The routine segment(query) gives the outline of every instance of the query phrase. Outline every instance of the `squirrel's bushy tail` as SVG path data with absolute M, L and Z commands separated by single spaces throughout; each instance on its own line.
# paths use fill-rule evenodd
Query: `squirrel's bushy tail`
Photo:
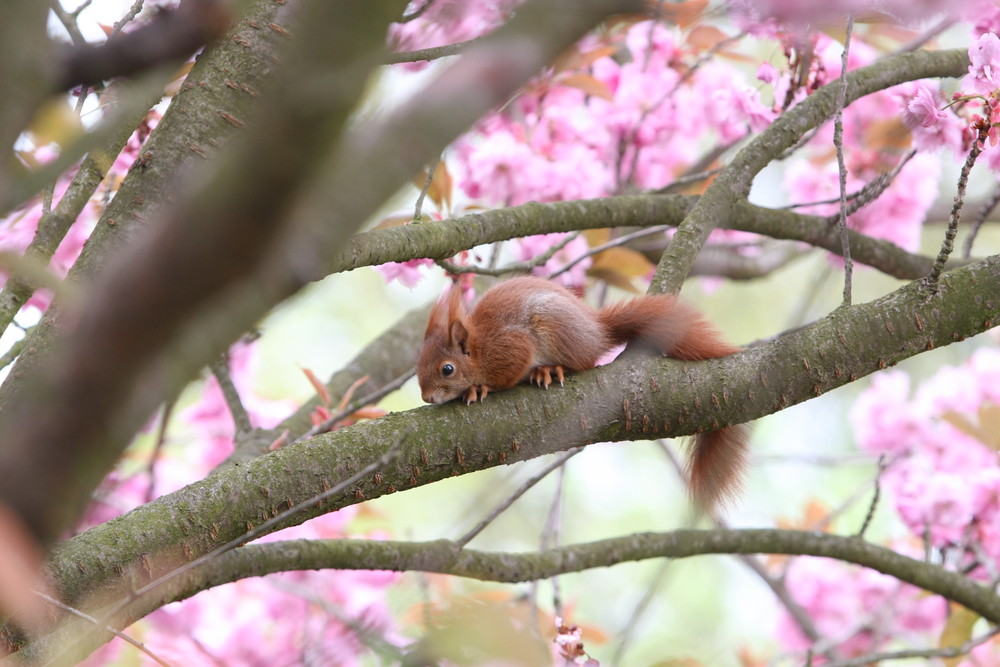
M 650 295 L 611 305 L 599 310 L 599 319 L 610 341 L 616 345 L 638 340 L 654 345 L 662 354 L 682 360 L 699 361 L 728 356 L 741 350 L 726 342 L 718 331 L 695 309 L 672 295 Z M 748 451 L 749 431 L 745 425 L 735 425 L 700 434 L 696 437 L 690 451 L 688 466 L 690 493 L 695 506 L 700 510 L 711 514 L 719 506 L 738 494 Z

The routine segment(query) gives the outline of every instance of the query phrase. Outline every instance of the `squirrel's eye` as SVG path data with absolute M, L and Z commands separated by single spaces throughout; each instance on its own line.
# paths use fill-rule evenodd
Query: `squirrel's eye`
M 443 377 L 448 377 L 452 375 L 455 371 L 455 367 L 450 363 L 445 363 L 441 369 L 441 373 Z

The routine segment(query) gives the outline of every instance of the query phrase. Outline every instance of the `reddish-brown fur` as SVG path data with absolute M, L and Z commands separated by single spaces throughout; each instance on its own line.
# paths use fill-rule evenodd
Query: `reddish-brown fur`
M 644 296 L 596 310 L 562 287 L 537 277 L 521 277 L 502 282 L 486 292 L 471 313 L 466 311 L 457 286 L 435 306 L 431 314 L 416 372 L 424 401 L 438 404 L 461 396 L 469 403 L 485 398 L 490 391 L 505 390 L 527 379 L 548 388 L 554 375 L 561 383 L 564 370 L 579 371 L 592 368 L 604 353 L 618 345 L 639 339 L 653 345 L 663 354 L 683 360 L 704 360 L 731 355 L 740 349 L 727 343 L 697 310 L 673 296 Z M 690 491 L 697 507 L 708 512 L 736 493 L 745 461 L 748 436 L 746 427 L 739 424 L 697 436 L 689 458 Z

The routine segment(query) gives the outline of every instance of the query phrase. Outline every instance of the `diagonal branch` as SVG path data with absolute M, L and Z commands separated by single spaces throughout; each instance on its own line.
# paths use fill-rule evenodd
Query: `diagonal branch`
M 778 118 L 775 122 L 746 145 L 716 178 L 682 223 L 660 262 L 650 291 L 654 293 L 676 292 L 689 272 L 695 258 L 711 232 L 725 220 L 730 210 L 746 197 L 755 176 L 786 149 L 794 145 L 808 130 L 821 126 L 835 111 L 841 87 L 839 79 L 816 91 L 801 103 Z M 856 70 L 846 77 L 847 89 L 844 95 L 844 105 L 873 92 L 917 78 L 956 77 L 965 75 L 969 57 L 964 50 L 934 52 L 911 52 L 888 58 L 870 66 Z

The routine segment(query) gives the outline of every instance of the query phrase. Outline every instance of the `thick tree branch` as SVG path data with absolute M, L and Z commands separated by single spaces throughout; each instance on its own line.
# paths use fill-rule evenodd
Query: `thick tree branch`
M 530 235 L 609 227 L 642 227 L 679 224 L 698 201 L 698 197 L 682 195 L 627 195 L 600 199 L 540 204 L 534 202 L 515 207 L 493 210 L 438 222 L 376 230 L 355 235 L 338 251 L 330 256 L 326 271 L 333 273 L 394 261 L 404 261 L 419 256 L 435 259 L 444 259 L 479 245 Z M 776 239 L 799 241 L 839 254 L 841 241 L 836 227 L 828 224 L 825 217 L 797 213 L 789 210 L 764 208 L 741 201 L 734 205 L 719 226 L 723 228 L 756 233 Z M 848 230 L 852 258 L 899 279 L 917 279 L 929 273 L 933 259 L 910 253 L 890 242 Z M 953 268 L 969 262 L 954 260 L 948 266 Z
M 799 140 L 809 130 L 821 126 L 835 111 L 841 86 L 839 79 L 818 90 L 792 109 L 783 114 L 769 127 L 751 140 L 716 178 L 682 223 L 661 260 L 650 291 L 654 293 L 675 292 L 679 289 L 698 253 L 713 229 L 718 227 L 737 203 L 745 199 L 754 178 L 761 170 Z M 892 57 L 853 72 L 846 77 L 845 105 L 867 94 L 918 78 L 956 77 L 965 75 L 968 64 L 967 52 L 963 50 L 932 52 L 911 52 Z
M 119 76 L 129 76 L 162 64 L 176 64 L 189 57 L 197 50 L 218 37 L 226 30 L 231 18 L 226 8 L 216 0 L 182 0 L 176 9 L 165 9 L 156 14 L 151 22 L 131 32 L 115 36 L 99 46 L 75 45 L 64 50 L 55 82 L 55 90 L 67 90 L 79 85 L 95 84 Z
M 562 389 L 545 392 L 526 386 L 496 395 L 484 404 L 427 406 L 316 437 L 218 473 L 69 540 L 56 549 L 49 565 L 65 599 L 72 602 L 99 594 L 98 605 L 128 594 L 128 590 L 243 534 L 249 527 L 350 477 L 380 455 L 405 432 L 410 434 L 393 465 L 322 506 L 311 506 L 290 524 L 366 499 L 501 464 L 524 460 L 596 442 L 633 440 L 684 435 L 757 418 L 804 401 L 917 354 L 984 331 L 1000 320 L 1000 256 L 943 274 L 938 294 L 932 296 L 916 281 L 874 302 L 842 308 L 816 323 L 733 356 L 708 362 L 686 363 L 635 356 L 570 378 Z
M 867 567 L 920 587 L 968 607 L 993 623 L 1000 623 L 1000 597 L 989 588 L 960 573 L 951 572 L 938 565 L 911 558 L 861 539 L 814 532 L 768 529 L 714 529 L 635 534 L 588 543 L 563 546 L 531 553 L 486 552 L 464 548 L 454 541 L 411 542 L 344 539 L 330 540 L 298 540 L 244 546 L 209 563 L 193 577 L 162 590 L 158 604 L 189 597 L 202 590 L 250 576 L 299 569 L 359 569 L 433 572 L 495 582 L 516 583 L 546 579 L 554 576 L 654 558 L 678 559 L 711 554 L 778 554 L 826 557 Z

